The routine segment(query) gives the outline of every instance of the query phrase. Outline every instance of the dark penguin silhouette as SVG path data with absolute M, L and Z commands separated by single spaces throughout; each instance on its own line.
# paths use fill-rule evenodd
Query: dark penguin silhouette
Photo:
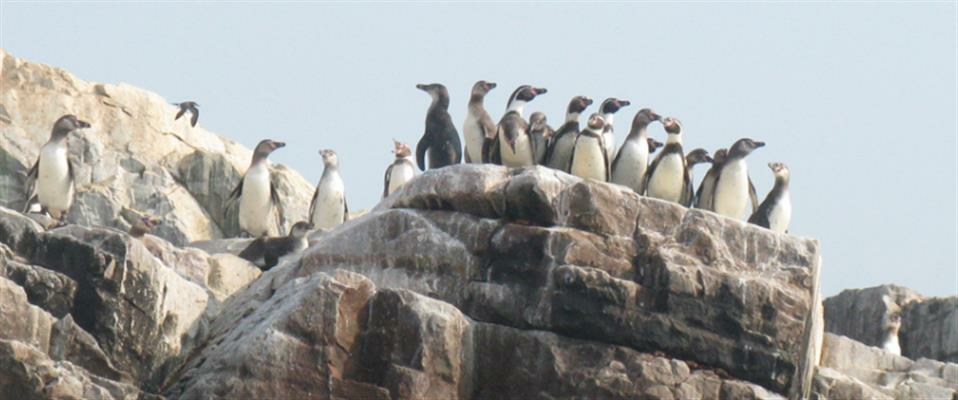
M 693 185 L 694 181 L 693 167 L 698 164 L 707 163 L 711 163 L 713 160 L 705 149 L 698 148 L 689 152 L 686 156 L 686 161 L 689 178 L 689 184 L 683 189 L 687 192 L 683 197 L 688 202 L 684 205 L 687 207 L 691 207 L 694 200 L 695 194 Z
M 305 250 L 308 246 L 307 234 L 313 229 L 313 224 L 303 221 L 294 224 L 291 228 L 289 235 L 281 237 L 261 237 L 251 242 L 238 256 L 249 261 L 260 267 L 264 271 L 268 270 L 277 265 L 281 257 L 292 254 Z
M 187 112 L 191 113 L 191 118 L 190 122 L 193 127 L 197 124 L 199 116 L 199 112 L 198 110 L 199 104 L 195 102 L 191 101 L 188 101 L 180 103 L 172 103 L 180 108 L 174 119 L 177 120 Z
M 568 103 L 565 122 L 558 128 L 549 144 L 549 148 L 545 156 L 547 165 L 551 168 L 568 172 L 573 149 L 579 131 L 579 115 L 594 102 L 585 96 L 576 96 Z
M 433 98 L 428 110 L 425 123 L 425 131 L 416 148 L 417 163 L 420 170 L 426 170 L 425 160 L 427 152 L 429 157 L 429 170 L 460 163 L 462 159 L 462 148 L 460 139 L 457 131 L 448 112 L 449 102 L 449 94 L 445 86 L 437 83 L 431 84 L 418 84 L 417 88 L 426 92 Z
M 788 167 L 782 163 L 769 163 L 768 165 L 774 174 L 775 180 L 773 188 L 766 197 L 755 212 L 749 218 L 748 222 L 755 224 L 779 233 L 786 233 L 790 222 L 791 214 L 791 207 L 789 191 L 789 184 L 790 176 Z
M 718 173 L 725 161 L 727 154 L 727 149 L 721 148 L 715 151 L 712 158 L 712 164 L 710 168 L 706 173 L 696 192 L 693 204 L 695 208 L 707 210 L 712 210 L 712 197 L 714 193 L 714 185 L 718 177 Z

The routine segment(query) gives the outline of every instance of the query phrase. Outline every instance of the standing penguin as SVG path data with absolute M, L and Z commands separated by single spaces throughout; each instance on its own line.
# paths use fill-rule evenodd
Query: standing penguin
M 646 189 L 647 196 L 686 205 L 691 201 L 688 187 L 692 185 L 682 146 L 682 127 L 680 121 L 671 117 L 667 117 L 662 121 L 668 136 L 665 147 L 654 160 L 647 171 L 644 185 Z
M 243 177 L 227 199 L 227 211 L 239 200 L 239 206 L 238 217 L 241 230 L 252 237 L 258 237 L 267 235 L 269 230 L 270 212 L 280 203 L 276 189 L 271 180 L 271 175 L 267 160 L 268 156 L 277 149 L 284 147 L 285 143 L 267 139 L 259 142 L 254 151 L 250 165 Z
M 607 182 L 610 176 L 609 169 L 608 154 L 604 145 L 604 138 L 602 132 L 606 122 L 599 113 L 595 113 L 590 116 L 586 128 L 579 133 L 573 147 L 569 173 L 584 179 L 592 179 Z
M 387 168 L 384 178 L 384 189 L 383 196 L 384 198 L 415 177 L 416 173 L 415 165 L 412 160 L 411 155 L 411 149 L 404 143 L 394 140 L 395 149 L 393 151 L 395 155 L 395 161 Z
M 653 121 L 658 121 L 662 118 L 650 109 L 646 108 L 639 111 L 633 119 L 631 130 L 612 162 L 612 182 L 629 187 L 638 194 L 644 193 L 644 181 L 649 162 L 649 156 L 656 148 L 654 139 L 648 137 L 647 128 Z
M 333 150 L 325 149 L 320 151 L 324 164 L 324 170 L 313 196 L 309 210 L 310 222 L 318 229 L 330 229 L 346 221 L 348 217 L 348 207 L 346 201 L 344 183 L 340 175 L 338 157 Z
M 715 151 L 713 155 L 712 164 L 710 168 L 707 172 L 699 186 L 694 199 L 693 204 L 695 208 L 706 210 L 713 211 L 712 199 L 714 192 L 714 185 L 721 167 L 724 163 L 727 155 L 727 150 L 722 148 Z
M 529 85 L 522 85 L 514 91 L 510 97 L 507 107 L 507 111 L 498 124 L 495 138 L 488 147 L 484 160 L 496 164 L 511 167 L 518 167 L 535 165 L 535 148 L 528 131 L 529 127 L 522 115 L 524 105 L 539 95 L 547 93 L 547 88 L 536 88 Z
M 461 142 L 448 112 L 449 102 L 449 95 L 445 85 L 435 83 L 433 84 L 417 84 L 417 88 L 426 92 L 432 97 L 432 102 L 429 107 L 426 118 L 424 135 L 417 144 L 416 154 L 418 167 L 422 170 L 426 170 L 425 158 L 428 150 L 429 160 L 429 170 L 460 163 L 462 158 Z
M 41 207 L 41 212 L 46 212 L 53 218 L 62 223 L 73 202 L 74 188 L 74 171 L 68 157 L 67 137 L 70 133 L 85 128 L 89 128 L 90 124 L 77 118 L 73 115 L 64 115 L 55 122 L 48 142 L 41 147 L 37 160 L 27 173 L 25 189 L 26 199 L 24 212 L 28 212 L 35 197 Z
M 782 163 L 768 163 L 769 167 L 772 171 L 775 178 L 775 182 L 773 188 L 766 197 L 755 212 L 749 217 L 748 222 L 764 227 L 778 233 L 783 233 L 787 232 L 791 216 L 791 209 L 789 189 L 790 174 L 787 166 Z
M 288 235 L 279 237 L 260 237 L 250 243 L 244 250 L 239 253 L 239 257 L 247 260 L 258 266 L 261 270 L 266 271 L 277 265 L 282 257 L 299 253 L 308 248 L 308 233 L 313 229 L 313 225 L 305 221 L 299 221 L 292 226 Z
M 585 96 L 575 96 L 568 105 L 565 121 L 562 126 L 558 129 L 553 137 L 546 155 L 547 163 L 548 167 L 564 171 L 569 171 L 570 162 L 575 141 L 579 132 L 579 115 L 594 102 Z
M 627 100 L 618 99 L 613 97 L 605 100 L 600 104 L 599 111 L 605 121 L 605 125 L 603 129 L 603 138 L 606 149 L 607 155 L 610 160 L 614 159 L 615 153 L 615 145 L 614 126 L 613 122 L 614 114 L 622 108 L 630 105 L 631 103 Z
M 741 218 L 747 204 L 751 201 L 754 208 L 755 200 L 754 187 L 751 183 L 745 159 L 752 151 L 765 145 L 763 142 L 758 142 L 746 137 L 735 142 L 728 152 L 727 156 L 718 173 L 712 200 L 714 212 L 732 218 Z
M 886 351 L 897 355 L 901 355 L 901 349 L 898 335 L 902 324 L 901 317 L 901 307 L 886 295 L 882 295 L 882 300 L 886 305 L 888 311 L 882 316 L 881 323 L 882 336 L 881 343 L 881 348 Z
M 686 156 L 686 162 L 689 173 L 689 183 L 685 189 L 688 192 L 684 195 L 688 202 L 682 205 L 687 207 L 691 207 L 695 196 L 694 187 L 694 166 L 703 163 L 711 163 L 713 160 L 705 149 L 698 148 L 689 152 Z
M 482 163 L 482 153 L 485 142 L 492 139 L 496 129 L 496 125 L 484 107 L 484 98 L 488 92 L 495 88 L 498 84 L 481 80 L 472 87 L 470 99 L 468 105 L 467 115 L 463 127 L 463 133 L 465 140 L 465 161 L 468 163 Z
M 530 115 L 529 126 L 529 133 L 534 144 L 536 164 L 540 165 L 545 163 L 545 156 L 551 139 L 554 133 L 553 129 L 548 124 L 545 114 L 541 112 L 535 112 Z

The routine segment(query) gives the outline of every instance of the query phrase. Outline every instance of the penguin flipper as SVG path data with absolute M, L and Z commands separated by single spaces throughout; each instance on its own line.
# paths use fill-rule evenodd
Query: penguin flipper
M 645 172 L 645 174 L 642 179 L 643 185 L 642 183 L 643 192 L 648 192 L 648 182 L 653 175 L 663 155 L 667 153 L 663 151 L 656 156 Z M 639 193 L 644 195 L 646 193 Z
M 343 203 L 344 211 L 343 218 L 343 222 L 345 222 L 349 220 L 349 211 L 347 202 L 345 197 L 345 193 L 344 192 Z
M 422 171 L 426 171 L 425 159 L 426 153 L 430 145 L 427 139 L 429 136 L 427 130 L 417 144 L 416 151 L 416 156 L 418 168 Z
M 275 207 L 278 211 L 275 216 L 277 229 L 281 229 L 280 228 L 282 224 L 281 217 L 284 214 L 278 192 L 275 183 L 271 178 L 270 185 L 271 208 Z
M 609 161 L 609 155 L 607 151 L 605 151 L 605 146 L 604 139 L 600 134 L 599 140 L 604 160 L 605 174 L 605 182 L 611 182 L 611 165 Z
M 389 195 L 388 189 L 392 171 L 395 164 L 391 164 L 387 169 L 384 176 L 384 177 L 383 199 Z M 468 152 L 467 154 L 467 162 L 468 160 Z
M 191 127 L 195 127 L 198 121 L 199 115 L 199 111 L 196 107 L 190 110 L 192 115 L 191 120 Z
M 464 158 L 466 163 L 472 163 L 470 156 L 468 151 L 467 150 L 464 154 Z
M 178 120 L 186 111 L 186 108 L 181 107 L 174 119 L 174 120 Z M 174 103 L 174 104 L 179 105 L 179 104 Z
M 683 178 L 683 190 L 682 194 L 680 198 L 680 204 L 686 207 L 691 207 L 694 194 L 693 188 L 693 184 L 691 181 L 691 177 L 689 172 L 688 165 L 686 165 L 685 172 Z
M 748 180 L 749 190 L 749 195 L 752 207 L 753 214 L 759 209 L 759 204 L 755 188 L 749 176 Z
M 308 217 L 311 221 L 315 212 L 315 207 L 316 207 L 319 194 L 319 192 L 321 181 L 320 184 L 317 184 L 316 188 L 312 197 L 309 208 L 309 212 Z
M 500 146 L 502 145 L 500 141 L 501 135 L 500 137 L 499 133 L 497 129 L 497 134 L 495 139 L 489 141 L 489 147 L 488 162 L 497 165 L 502 165 L 501 155 L 501 151 Z
M 224 220 L 226 217 L 226 215 L 231 208 L 235 206 L 237 201 L 242 195 L 244 179 L 242 177 L 235 188 L 231 192 L 227 198 L 226 202 L 226 206 L 224 209 Z
M 30 208 L 31 202 L 36 194 L 36 181 L 38 176 L 39 162 L 39 156 L 35 163 L 28 171 L 24 182 L 25 190 L 24 192 L 25 196 L 24 213 L 28 212 Z
M 748 222 L 765 228 L 770 228 L 769 215 L 770 209 L 763 204 L 758 210 L 754 211 L 752 215 L 748 218 Z

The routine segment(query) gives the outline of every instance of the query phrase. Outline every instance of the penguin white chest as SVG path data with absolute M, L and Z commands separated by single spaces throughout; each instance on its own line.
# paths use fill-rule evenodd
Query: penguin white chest
M 580 136 L 575 143 L 570 171 L 574 175 L 586 179 L 593 179 L 601 181 L 606 181 L 606 175 L 605 150 L 598 138 L 584 136 Z
M 674 202 L 679 202 L 684 184 L 685 165 L 683 155 L 679 152 L 674 152 L 663 157 L 659 162 L 648 181 L 647 196 Z
M 603 133 L 603 140 L 605 148 L 604 149 L 608 156 L 610 160 L 614 159 L 615 145 L 615 136 L 613 131 L 610 129 Z
M 311 222 L 314 224 L 315 228 L 328 229 L 332 228 L 342 223 L 345 217 L 344 186 L 342 179 L 338 173 L 334 173 L 324 176 L 320 181 L 316 201 L 311 217 Z
M 482 130 L 479 123 L 479 119 L 470 111 L 467 115 L 464 125 L 463 131 L 465 139 L 465 143 L 466 151 L 470 158 L 471 163 L 482 163 L 482 149 L 484 138 Z
M 404 162 L 399 164 L 394 165 L 391 171 L 388 186 L 387 195 L 392 193 L 406 183 L 415 177 L 415 170 L 411 163 Z
M 514 151 L 507 143 L 504 138 L 500 138 L 500 155 L 503 165 L 510 167 L 520 167 L 534 165 L 531 140 L 527 134 L 523 133 L 517 135 Z
M 66 145 L 46 144 L 41 148 L 38 175 L 36 185 L 37 196 L 40 204 L 52 213 L 59 213 L 67 211 L 71 206 L 73 199 L 74 186 L 69 174 L 68 151 Z
M 748 178 L 747 166 L 744 159 L 738 159 L 726 163 L 721 170 L 717 185 L 714 190 L 713 207 L 714 211 L 718 214 L 732 218 L 741 218 L 744 210 L 749 201 Z
M 901 350 L 897 334 L 888 334 L 884 340 L 882 345 L 882 349 L 886 351 L 897 355 L 901 355 Z
M 268 234 L 271 209 L 270 176 L 269 170 L 265 163 L 260 163 L 248 169 L 244 177 L 243 186 L 239 207 L 239 224 L 242 229 L 255 237 L 263 236 Z
M 626 140 L 622 147 L 618 156 L 618 161 L 615 168 L 612 172 L 612 182 L 629 187 L 638 193 L 642 193 L 642 181 L 648 166 L 648 147 L 642 139 L 636 140 Z
M 790 222 L 791 212 L 790 196 L 788 190 L 785 190 L 782 194 L 776 205 L 771 210 L 768 218 L 769 222 L 769 229 L 778 233 L 784 233 L 788 228 Z

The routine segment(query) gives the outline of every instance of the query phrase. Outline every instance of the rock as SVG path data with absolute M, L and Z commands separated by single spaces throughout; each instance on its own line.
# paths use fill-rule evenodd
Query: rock
M 5 277 L 20 286 L 25 291 L 30 304 L 38 306 L 58 318 L 68 315 L 73 306 L 76 290 L 76 282 L 63 274 L 48 270 L 38 266 L 26 264 L 20 259 L 5 245 L 0 242 L 0 277 Z
M 801 363 L 810 371 L 815 362 L 802 362 L 817 352 L 804 350 L 813 344 L 805 326 L 814 320 L 819 246 L 812 240 L 774 234 L 734 220 L 638 196 L 614 186 L 585 181 L 541 168 L 510 170 L 501 167 L 465 165 L 428 172 L 379 205 L 375 211 L 326 234 L 303 258 L 301 275 L 341 268 L 364 274 L 382 288 L 403 288 L 451 303 L 473 319 L 525 329 L 542 329 L 582 339 L 619 344 L 646 351 L 662 350 L 674 356 L 725 369 L 735 377 L 757 383 L 780 393 L 788 392 Z M 575 203 L 597 204 L 590 217 L 574 215 Z M 609 217 L 623 215 L 622 208 L 638 219 L 631 222 Z
M 15 341 L 0 339 L 0 392 L 9 398 L 26 399 L 92 399 L 161 400 L 161 397 L 142 392 L 134 386 L 114 381 L 90 374 L 85 370 L 67 361 L 53 361 L 42 352 L 32 346 Z
M 50 347 L 50 336 L 52 328 L 56 321 L 51 315 L 40 308 L 29 303 L 26 294 L 20 286 L 5 278 L 0 278 L 0 339 L 14 340 L 32 346 L 42 352 L 48 352 Z
M 206 285 L 214 298 L 218 301 L 223 301 L 231 295 L 255 280 L 260 276 L 261 270 L 245 260 L 229 254 L 217 254 L 209 257 L 210 269 L 208 277 L 207 275 Z
M 928 359 L 914 361 L 905 357 L 886 352 L 879 348 L 866 345 L 846 337 L 827 333 L 824 337 L 824 343 L 820 368 L 815 379 L 813 392 L 822 398 L 893 398 L 897 399 L 918 398 L 955 398 L 958 394 L 958 375 L 951 371 L 958 371 L 958 364 L 950 364 Z
M 77 192 L 74 204 L 67 217 L 67 221 L 89 225 L 114 227 L 124 230 L 129 227 L 118 215 L 124 207 L 145 211 L 163 220 L 153 233 L 178 245 L 200 240 L 217 239 L 234 233 L 235 220 L 223 220 L 221 210 L 222 201 L 250 162 L 251 151 L 231 141 L 181 120 L 174 122 L 175 107 L 156 94 L 127 85 L 97 84 L 80 80 L 63 70 L 16 58 L 0 49 L 3 68 L 0 75 L 0 103 L 5 117 L 0 120 L 0 206 L 22 210 L 25 199 L 23 185 L 26 172 L 35 162 L 40 146 L 47 141 L 54 121 L 65 113 L 76 114 L 93 125 L 69 140 L 69 153 L 76 166 Z M 278 231 L 285 233 L 294 222 L 305 217 L 312 193 L 312 186 L 297 173 L 277 164 L 273 170 L 284 218 Z
M 885 315 L 891 312 L 900 310 L 902 321 L 899 337 L 903 356 L 915 359 L 925 357 L 947 362 L 958 362 L 958 296 L 943 298 L 927 298 L 910 289 L 893 285 L 885 285 L 876 287 L 863 289 L 849 289 L 825 300 L 825 323 L 827 331 L 852 338 L 867 345 L 880 347 L 882 337 L 881 322 Z M 889 302 L 885 302 L 882 298 L 887 298 Z

